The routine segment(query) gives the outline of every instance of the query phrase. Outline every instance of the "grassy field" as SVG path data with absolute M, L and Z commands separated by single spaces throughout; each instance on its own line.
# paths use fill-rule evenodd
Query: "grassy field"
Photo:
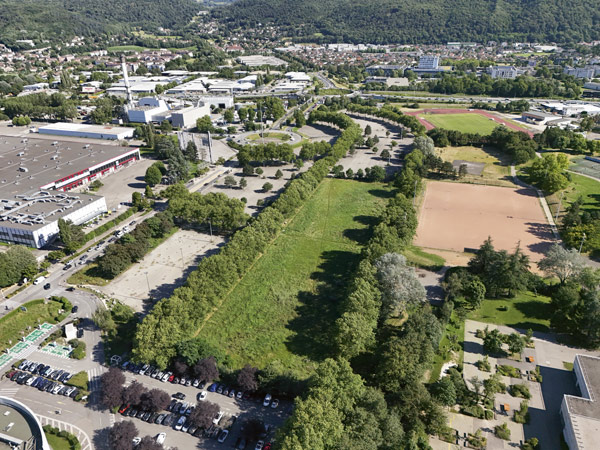
M 338 316 L 338 303 L 344 296 L 348 281 L 359 259 L 360 244 L 369 239 L 369 225 L 373 222 L 376 211 L 383 206 L 390 195 L 386 185 L 334 179 L 326 179 L 268 250 L 246 275 L 200 331 L 198 335 L 228 352 L 236 368 L 248 363 L 261 368 L 274 360 L 301 375 L 308 375 L 313 369 L 316 362 L 332 354 L 331 333 L 332 325 Z
M 106 49 L 110 52 L 142 52 L 147 48 L 143 47 L 134 45 L 124 45 L 122 46 L 115 46 L 109 47 Z
M 550 302 L 550 298 L 542 295 L 536 295 L 531 292 L 518 293 L 514 299 L 485 299 L 480 309 L 471 313 L 468 318 L 478 321 L 508 326 L 525 330 L 530 328 L 537 331 L 549 331 L 551 310 Z
M 49 301 L 45 305 L 41 299 L 28 302 L 23 305 L 27 310 L 16 309 L 0 319 L 0 351 L 9 348 L 17 342 L 22 336 L 21 331 L 25 335 L 29 334 L 40 322 L 56 323 L 64 317 L 57 314 L 63 304 L 53 301 Z
M 445 264 L 445 259 L 440 256 L 425 252 L 422 248 L 415 246 L 411 246 L 404 251 L 403 254 L 406 257 L 408 262 L 413 265 L 424 269 L 436 271 L 441 269 Z
M 438 149 L 438 155 L 445 161 L 462 160 L 485 164 L 482 174 L 480 176 L 470 175 L 465 176 L 461 181 L 465 182 L 482 183 L 490 182 L 496 185 L 505 185 L 511 187 L 514 185 L 510 176 L 510 159 L 493 148 L 481 148 L 470 146 L 462 147 L 448 147 Z
M 420 117 L 421 117 L 437 127 L 452 130 L 456 130 L 465 133 L 478 133 L 482 135 L 489 135 L 498 125 L 498 123 L 483 116 L 478 114 L 466 113 L 460 114 L 421 114 Z
M 583 197 L 583 203 L 581 209 L 585 211 L 600 210 L 600 182 L 578 174 L 570 173 L 571 178 L 571 182 L 564 192 L 560 209 L 559 220 L 565 213 L 569 205 L 576 201 L 580 196 Z M 554 194 L 545 196 L 553 216 L 555 217 L 562 193 L 558 192 Z
M 291 139 L 290 135 L 285 133 L 269 132 L 268 133 L 264 133 L 264 138 L 269 139 L 277 139 L 283 142 L 285 142 Z M 246 137 L 247 140 L 251 141 L 255 141 L 261 139 L 261 135 L 258 133 L 254 134 L 252 134 Z

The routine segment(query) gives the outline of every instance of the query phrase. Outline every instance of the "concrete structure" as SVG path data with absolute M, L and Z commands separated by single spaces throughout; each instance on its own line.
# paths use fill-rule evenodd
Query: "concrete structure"
M 576 379 L 576 384 L 581 393 L 581 398 L 570 395 L 565 395 L 561 405 L 560 414 L 563 425 L 563 435 L 570 450 L 590 450 L 598 448 L 598 438 L 600 434 L 600 403 L 598 402 L 600 394 L 600 358 L 586 355 L 576 355 L 573 369 Z
M 75 339 L 77 339 L 77 329 L 73 323 L 69 323 L 64 326 L 65 339 L 68 341 Z
M 495 79 L 497 78 L 506 79 L 513 79 L 517 77 L 518 73 L 516 67 L 512 66 L 491 66 L 489 69 L 490 76 Z
M 288 64 L 283 60 L 274 56 L 252 55 L 246 56 L 241 56 L 237 58 L 238 62 L 245 65 L 250 67 L 269 66 L 287 66 Z
M 200 106 L 193 106 L 177 110 L 171 111 L 171 122 L 174 127 L 187 128 L 195 126 L 197 119 L 211 114 L 210 105 L 204 104 Z
M 202 103 L 211 107 L 217 108 L 226 109 L 234 107 L 234 100 L 233 96 L 203 96 L 198 98 Z
M 6 397 L 0 397 L 0 431 L 0 447 L 22 450 L 52 450 L 47 440 L 41 425 L 32 410 L 24 404 L 14 399 Z
M 76 224 L 84 223 L 107 211 L 105 199 L 94 195 L 80 194 L 70 195 L 65 192 L 85 185 L 101 177 L 114 172 L 140 159 L 140 149 L 101 144 L 84 144 L 80 142 L 47 140 L 0 136 L 0 159 L 4 162 L 0 169 L 0 241 L 23 244 L 33 247 L 40 248 L 52 241 L 58 233 L 58 219 L 69 220 Z
M 590 116 L 600 114 L 600 107 L 590 103 L 570 102 L 561 102 L 549 101 L 541 103 L 541 106 L 551 111 L 553 111 L 565 116 L 577 116 L 585 113 Z
M 91 125 L 71 123 L 55 123 L 39 127 L 37 131 L 41 134 L 97 139 L 118 140 L 128 139 L 133 137 L 135 130 L 134 128 L 119 127 L 99 125 Z
M 130 122 L 140 123 L 161 122 L 166 119 L 169 114 L 169 108 L 164 100 L 153 97 L 145 97 L 140 99 L 137 106 L 128 109 L 128 118 Z

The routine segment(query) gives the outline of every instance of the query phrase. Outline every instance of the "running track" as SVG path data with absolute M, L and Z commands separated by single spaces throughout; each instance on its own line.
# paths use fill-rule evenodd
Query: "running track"
M 511 129 L 524 132 L 531 137 L 535 134 L 531 131 L 499 117 L 487 111 L 481 110 L 451 109 L 426 109 L 413 112 L 405 112 L 405 114 L 415 116 L 421 124 L 425 126 L 427 130 L 435 129 L 435 126 L 419 115 L 426 113 L 435 114 L 479 114 L 491 119 Z

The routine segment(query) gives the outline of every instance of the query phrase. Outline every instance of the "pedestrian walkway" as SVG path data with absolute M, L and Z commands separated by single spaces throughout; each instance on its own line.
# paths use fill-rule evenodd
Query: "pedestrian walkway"
M 15 387 L 9 387 L 0 389 L 0 396 L 5 397 L 14 398 L 18 392 L 20 387 L 21 386 L 16 385 Z
M 98 392 L 100 389 L 100 377 L 105 371 L 103 367 L 99 366 L 98 367 L 88 370 L 89 388 L 90 392 Z
M 55 326 L 48 323 L 44 323 L 40 325 L 33 331 L 22 339 L 0 356 L 0 370 L 8 364 L 14 359 L 24 359 L 34 351 L 36 350 L 36 343 L 44 338 Z
M 73 350 L 71 346 L 66 346 L 57 344 L 53 342 L 40 349 L 41 353 L 42 352 L 48 353 L 56 357 L 65 359 L 69 359 L 70 355 Z
M 81 450 L 93 450 L 94 448 L 90 439 L 88 435 L 82 430 L 74 425 L 58 420 L 54 418 L 40 415 L 36 415 L 38 419 L 42 425 L 49 425 L 62 431 L 66 431 L 76 436 L 79 441 L 81 445 Z

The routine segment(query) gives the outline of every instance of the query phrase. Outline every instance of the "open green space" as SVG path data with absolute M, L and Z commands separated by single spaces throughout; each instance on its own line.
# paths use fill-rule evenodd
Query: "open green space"
M 59 311 L 63 305 L 55 301 L 48 301 L 45 305 L 43 299 L 29 301 L 22 306 L 27 310 L 25 312 L 20 308 L 13 311 L 0 319 L 0 352 L 9 348 L 23 337 L 29 334 L 40 324 L 46 322 L 54 324 L 66 317 L 65 313 L 59 315 Z
M 551 311 L 550 298 L 542 295 L 537 295 L 531 292 L 519 292 L 515 298 L 491 299 L 485 299 L 482 303 L 481 308 L 469 314 L 469 318 L 474 320 L 517 328 L 525 330 L 530 328 L 537 331 L 549 331 Z
M 449 147 L 441 148 L 437 150 L 440 157 L 445 161 L 452 162 L 456 160 L 461 160 L 485 164 L 483 171 L 480 175 L 474 175 L 468 174 L 460 180 L 462 182 L 492 184 L 513 187 L 514 185 L 510 176 L 510 167 L 511 161 L 509 157 L 492 147 L 485 147 L 481 148 L 472 146 L 462 146 L 460 147 Z
M 145 50 L 145 47 L 138 46 L 134 45 L 124 45 L 120 46 L 115 46 L 109 47 L 106 49 L 110 52 L 141 52 Z
M 583 197 L 583 202 L 580 208 L 584 211 L 600 210 L 600 182 L 590 178 L 580 175 L 574 173 L 570 173 L 571 181 L 568 186 L 564 191 L 564 195 L 560 191 L 551 195 L 546 195 L 547 203 L 554 217 L 560 204 L 560 218 L 564 215 L 569 205 L 576 201 L 579 197 Z M 527 181 L 526 175 L 523 179 Z
M 467 113 L 461 113 L 457 114 L 422 114 L 419 116 L 426 120 L 436 127 L 451 130 L 456 130 L 465 133 L 478 133 L 482 135 L 488 135 L 498 126 L 498 122 L 496 122 L 479 114 Z
M 438 271 L 445 265 L 445 259 L 441 256 L 425 252 L 422 248 L 412 245 L 404 250 L 403 253 L 409 263 L 413 265 L 427 270 Z
M 267 132 L 269 133 L 264 133 L 263 135 L 265 139 L 276 139 L 285 142 L 291 139 L 290 135 L 285 133 L 271 132 Z M 262 138 L 260 134 L 259 133 L 255 133 L 247 136 L 246 139 L 250 141 L 254 141 L 258 140 Z
M 228 353 L 235 368 L 249 363 L 261 368 L 274 361 L 304 377 L 313 370 L 315 362 L 332 355 L 332 326 L 338 315 L 338 304 L 345 294 L 352 273 L 360 259 L 360 244 L 365 243 L 370 236 L 369 226 L 374 222 L 377 211 L 382 208 L 390 194 L 389 188 L 382 184 L 333 179 L 326 179 L 265 253 L 232 291 L 199 332 L 199 336 Z

